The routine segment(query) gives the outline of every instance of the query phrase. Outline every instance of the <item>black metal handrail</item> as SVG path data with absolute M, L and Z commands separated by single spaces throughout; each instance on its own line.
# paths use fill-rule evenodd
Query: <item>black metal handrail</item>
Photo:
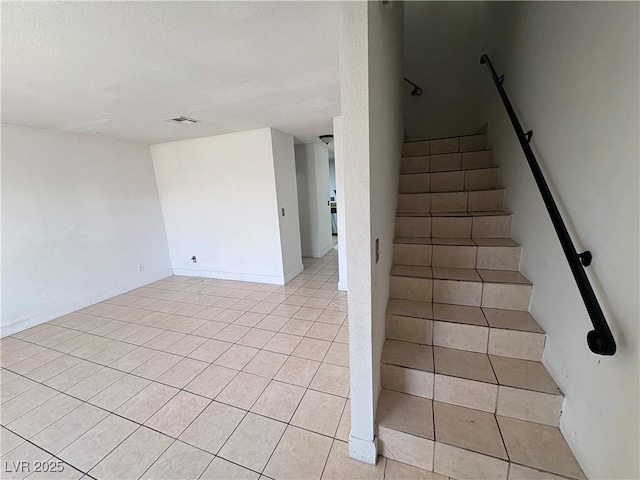
M 404 81 L 405 81 L 414 87 L 410 94 L 413 96 L 418 96 L 422 95 L 423 91 L 422 91 L 421 87 L 420 87 L 405 77 L 403 77 Z
M 551 192 L 530 145 L 532 131 L 524 132 L 503 86 L 504 76 L 498 76 L 488 56 L 483 54 L 480 60 L 480 64 L 486 64 L 506 110 L 545 204 L 577 285 L 594 328 L 595 329 L 587 333 L 587 344 L 592 352 L 601 355 L 614 355 L 616 351 L 616 343 L 584 268 L 591 264 L 592 256 L 589 250 L 578 254 Z

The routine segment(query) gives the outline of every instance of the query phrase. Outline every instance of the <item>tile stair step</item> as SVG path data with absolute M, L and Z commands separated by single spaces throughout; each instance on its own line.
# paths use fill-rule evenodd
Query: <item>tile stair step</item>
M 386 339 L 406 342 L 437 346 L 526 360 L 541 361 L 546 338 L 544 330 L 538 325 L 528 312 L 433 303 L 423 306 L 419 303 L 406 300 L 390 299 L 386 317 Z
M 377 413 L 379 451 L 386 457 L 454 478 L 497 478 L 512 480 L 531 478 L 550 480 L 586 478 L 558 428 L 563 395 L 540 361 L 546 335 L 528 312 L 532 285 L 519 271 L 521 247 L 510 239 L 511 215 L 502 211 L 505 191 L 498 187 L 498 171 L 484 133 L 475 135 L 407 142 L 403 146 L 389 300 L 386 317 L 386 337 L 381 366 L 381 392 Z
M 498 172 L 498 167 L 485 168 L 427 173 L 404 173 L 400 175 L 399 188 L 399 193 L 445 192 L 468 191 L 485 190 L 497 188 L 498 182 L 497 176 Z
M 498 212 L 502 211 L 504 200 L 504 189 L 498 188 L 472 191 L 437 192 L 431 193 L 399 193 L 398 198 L 397 209 L 398 213 L 409 213 L 413 212 L 422 213 L 450 213 L 455 212 L 459 213 L 476 212 Z
M 510 239 L 490 239 L 491 241 L 464 239 L 405 237 L 395 237 L 393 259 L 394 265 L 447 267 L 454 268 L 477 268 L 485 270 L 510 270 L 515 271 L 519 269 L 521 251 L 521 247 Z
M 491 212 L 453 212 L 446 214 L 440 214 L 428 212 L 396 213 L 395 237 L 412 237 L 427 238 L 431 237 L 442 238 L 491 239 L 509 239 L 511 232 L 512 214 L 501 211 Z
M 387 339 L 384 346 L 381 365 L 381 382 L 382 388 L 406 394 L 482 411 L 547 425 L 558 426 L 563 397 L 562 393 L 541 362 L 517 359 L 444 347 L 424 345 Z
M 403 147 L 403 157 L 451 153 L 460 152 L 469 152 L 483 150 L 487 149 L 487 134 L 475 134 L 471 135 L 421 140 L 404 142 Z
M 586 478 L 558 428 L 471 409 L 442 402 L 383 389 L 380 394 L 376 418 L 379 450 L 383 456 L 453 478 L 482 478 L 501 479 L 544 478 L 549 480 L 567 478 L 582 480 Z
M 415 301 L 390 298 L 387 308 L 386 314 L 405 317 L 410 317 L 423 320 L 437 320 L 446 322 L 485 326 L 508 330 L 536 333 L 544 333 L 544 331 L 538 324 L 529 312 L 516 310 L 501 309 L 485 307 L 478 307 Z
M 391 270 L 390 287 L 390 297 L 396 299 L 453 304 L 457 305 L 495 308 L 528 311 L 532 290 L 532 284 L 517 271 L 483 270 L 436 267 L 421 267 L 394 265 Z
M 398 276 L 416 277 L 446 280 L 453 280 L 489 283 L 522 284 L 531 285 L 531 282 L 517 270 L 487 269 L 464 268 L 454 267 L 439 267 L 437 266 L 421 269 L 427 266 L 394 264 L 391 270 L 391 276 Z M 414 271 L 413 268 L 420 269 Z

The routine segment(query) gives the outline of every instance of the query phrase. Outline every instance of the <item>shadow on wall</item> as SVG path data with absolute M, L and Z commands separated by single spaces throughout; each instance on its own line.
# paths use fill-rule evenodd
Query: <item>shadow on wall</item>
M 416 140 L 476 133 L 477 127 L 483 123 L 481 112 L 482 101 L 479 80 L 480 71 L 478 62 L 481 52 L 481 24 L 479 20 L 480 2 L 405 2 L 404 22 L 403 74 L 423 89 L 422 96 L 411 96 L 411 86 L 407 85 L 403 89 L 404 123 L 408 140 Z

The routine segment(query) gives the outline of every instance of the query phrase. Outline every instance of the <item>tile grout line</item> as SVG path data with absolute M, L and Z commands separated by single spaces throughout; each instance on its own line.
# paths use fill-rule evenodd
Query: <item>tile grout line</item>
M 45 452 L 55 458 L 74 469 L 81 473 L 81 474 L 90 476 L 91 478 L 95 478 L 88 473 L 84 471 L 70 463 L 57 456 L 57 454 L 52 453 L 48 450 L 38 445 L 28 438 L 25 437 L 19 433 L 4 425 L 2 425 L 2 429 L 3 428 L 22 439 L 26 442 Z M 9 452 L 10 453 L 20 446 L 19 445 Z M 36 473 L 35 471 L 31 473 Z
M 76 398 L 78 397 L 73 397 L 73 396 L 54 388 L 48 386 L 40 382 L 35 381 L 29 378 L 25 375 L 19 374 L 15 374 L 21 376 L 28 379 L 28 380 L 33 381 L 37 384 L 40 384 L 48 388 L 52 388 L 52 390 L 59 391 L 57 392 L 70 396 L 68 397 Z M 89 363 L 93 363 L 103 368 L 110 368 L 110 369 L 118 371 L 118 370 L 111 367 L 100 364 L 99 364 L 96 362 L 92 362 L 91 360 L 80 358 L 80 360 L 88 361 Z M 131 421 L 131 420 L 118 414 L 114 412 L 112 412 L 107 409 L 98 406 L 97 408 L 101 409 L 108 412 L 125 419 L 129 421 Z M 328 348 L 324 355 L 322 361 L 320 362 L 319 363 L 318 367 L 324 363 L 331 365 L 330 363 L 324 361 L 328 355 L 329 351 L 329 349 Z M 164 405 L 173 399 L 177 393 L 169 399 L 163 405 L 158 408 L 155 413 L 150 416 L 152 417 L 158 411 L 164 407 Z M 99 392 L 96 393 L 96 395 L 94 395 L 94 397 L 100 393 L 108 388 L 115 383 L 121 379 L 119 379 L 107 386 Z M 138 430 L 140 426 L 144 426 L 151 429 L 152 430 L 157 431 L 157 430 L 154 429 L 138 422 L 134 421 L 134 423 L 136 423 L 139 425 Z M 345 407 L 343 405 L 342 413 L 339 418 L 338 423 L 339 424 L 342 419 L 342 417 L 344 413 L 344 409 Z M 209 397 L 203 397 L 205 398 L 209 401 L 208 405 L 204 408 L 206 409 L 214 400 L 207 398 Z M 175 443 L 176 440 L 181 441 L 179 438 L 173 437 L 169 435 L 167 435 L 170 438 L 173 438 Z M 83 400 L 78 398 L 78 400 L 82 401 L 84 403 L 89 403 L 89 405 L 94 405 L 92 404 L 86 400 Z M 345 406 L 348 399 L 348 398 L 337 396 L 339 398 L 343 398 L 345 402 Z M 146 386 L 134 395 L 135 396 L 138 394 L 148 386 L 148 385 Z M 249 411 L 247 410 L 245 410 L 245 417 L 242 418 L 245 418 L 247 414 L 248 416 Z M 271 381 L 277 381 L 272 378 L 271 378 L 269 383 L 273 382 Z M 306 391 L 311 390 L 308 386 L 305 391 L 306 394 Z M 122 372 L 126 374 L 132 374 L 129 372 Z M 200 414 L 191 422 L 192 424 Z M 314 375 L 314 379 L 316 374 L 317 376 L 317 369 Z M 158 431 L 160 434 L 166 435 L 166 434 L 163 433 Z M 256 402 L 254 402 L 250 408 L 252 408 L 255 403 Z M 326 436 L 329 438 L 334 438 L 336 437 Z M 65 372 L 67 369 L 59 373 L 58 374 Z M 181 432 L 181 433 L 185 431 L 188 426 Z M 236 371 L 236 375 L 235 376 L 240 372 L 238 371 Z M 151 380 L 149 384 L 154 381 L 155 380 Z M 47 349 L 49 348 L 47 347 L 41 347 Z M 328 342 L 331 343 L 338 343 L 336 342 Z M 233 406 L 234 408 L 238 408 L 239 407 Z M 305 430 L 310 431 L 308 430 L 303 428 L 301 429 Z M 291 357 L 291 355 L 286 355 L 289 357 Z M 185 391 L 182 389 L 177 389 L 183 391 Z M 155 382 L 156 383 L 160 383 L 161 385 L 161 382 Z M 25 414 L 29 413 L 30 412 L 25 412 Z M 255 415 L 258 415 L 262 416 L 263 415 L 257 414 Z M 8 369 L 6 370 L 10 371 L 12 370 Z M 321 434 L 319 434 L 325 436 L 327 435 Z M 60 327 L 63 328 L 68 328 L 66 327 Z M 56 351 L 56 350 L 51 349 L 51 350 Z M 74 366 L 70 367 L 68 368 L 74 368 L 72 367 Z M 39 368 L 40 367 L 36 367 L 36 369 Z M 48 425 L 45 429 L 49 427 Z M 250 412 L 253 413 L 255 414 L 255 412 Z M 264 417 L 267 418 L 271 418 L 269 417 Z M 312 432 L 315 433 L 319 433 L 317 432 Z M 76 357 L 74 358 L 78 358 L 80 357 Z M 144 380 L 148 380 L 150 379 L 146 379 Z M 296 428 L 300 428 L 302 427 L 298 427 Z M 77 439 L 73 441 L 75 442 Z M 210 453 L 212 452 L 208 452 L 206 453 Z M 126 403 L 125 401 L 123 404 Z M 117 406 L 120 407 L 121 405 Z M 279 367 L 282 368 L 282 367 L 283 366 Z M 286 424 L 289 425 L 289 423 Z M 104 318 L 106 317 L 101 317 Z M 304 338 L 306 337 L 301 337 Z M 36 345 L 38 344 L 33 344 Z M 263 349 L 258 349 L 261 350 Z M 69 355 L 72 356 L 74 355 Z M 35 370 L 35 369 L 31 369 L 34 370 Z M 58 375 L 53 375 L 56 376 Z M 143 378 L 145 377 L 140 377 Z M 83 381 L 82 379 L 81 382 Z M 333 394 L 328 394 L 331 395 Z M 38 407 L 33 407 L 36 408 Z M 337 426 L 336 429 L 337 431 Z M 307 338 L 309 338 L 308 336 Z M 39 344 L 38 346 L 40 346 Z M 26 373 L 28 373 L 27 371 Z M 51 378 L 53 378 L 52 376 Z M 122 376 L 121 378 L 123 378 Z M 23 391 L 22 393 L 24 393 Z M 189 393 L 191 393 L 190 391 Z M 45 401 L 44 403 L 46 403 Z M 30 409 L 29 411 L 31 411 Z M 273 418 L 272 420 L 274 420 Z M 54 421 L 53 423 L 55 423 Z M 89 430 L 91 430 L 90 428 Z M 101 459 L 100 461 L 102 461 Z M 63 353 L 64 355 L 64 352 Z M 277 376 L 277 373 L 276 374 Z M 257 399 L 256 400 L 257 402 Z M 299 407 L 299 404 L 298 405 Z M 204 409 L 203 410 L 204 412 Z M 136 430 L 137 432 L 137 429 Z M 173 442 L 172 443 L 173 445 Z
M 126 377 L 126 375 L 131 375 L 149 381 L 149 382 L 144 388 L 137 392 L 134 396 L 135 397 L 152 383 L 157 383 L 162 385 L 166 385 L 161 382 L 157 382 L 157 380 L 153 380 L 133 374 L 132 375 L 131 371 L 128 372 L 119 370 L 113 367 L 109 366 L 110 365 L 115 362 L 120 358 L 127 355 L 128 354 L 125 354 L 107 365 L 102 364 L 95 361 L 90 360 L 91 357 L 87 358 L 84 358 L 76 356 L 71 353 L 58 350 L 55 347 L 75 337 L 73 337 L 67 340 L 64 340 L 58 344 L 54 344 L 53 348 L 48 346 L 43 346 L 34 342 L 34 343 L 20 339 L 24 342 L 33 345 L 35 345 L 43 349 L 42 351 L 50 350 L 56 352 L 61 353 L 60 357 L 67 355 L 71 357 L 79 359 L 80 361 L 72 366 L 58 372 L 54 375 L 53 376 L 48 378 L 49 379 L 42 380 L 44 381 L 48 380 L 62 374 L 66 372 L 70 369 L 75 367 L 82 362 L 92 363 L 93 364 L 98 366 L 102 368 L 108 368 L 111 370 L 118 371 L 124 373 L 124 375 L 106 387 L 95 394 L 92 398 L 98 395 L 102 392 L 110 387 L 121 379 Z M 343 365 L 337 364 L 333 364 L 327 361 L 326 360 L 329 354 L 329 352 L 333 344 L 339 344 L 344 345 L 343 343 L 335 341 L 335 336 L 334 336 L 332 341 L 328 341 L 330 345 L 323 355 L 322 359 L 319 361 L 321 362 L 313 361 L 318 363 L 318 367 L 315 372 L 313 377 L 310 383 L 313 382 L 313 378 L 317 376 L 319 369 L 320 368 L 322 364 L 331 365 L 336 365 L 342 367 L 343 367 Z M 325 436 L 332 439 L 332 445 L 336 439 L 335 438 L 335 434 L 337 433 L 337 429 L 341 421 L 345 411 L 347 402 L 349 398 L 348 399 L 348 394 L 347 397 L 337 396 L 335 397 L 344 399 L 344 404 L 342 408 L 341 413 L 339 416 L 338 422 L 338 426 L 336 426 L 336 432 L 334 432 L 334 436 L 328 436 L 324 434 L 319 434 L 318 432 L 314 432 L 306 429 L 302 427 L 297 427 L 295 428 L 300 428 L 320 435 Z M 51 389 L 57 391 L 61 394 L 67 395 L 68 396 L 72 398 L 77 398 L 63 391 L 61 391 L 55 388 L 50 387 L 42 382 L 36 381 L 30 378 L 26 375 L 14 373 L 10 368 L 6 368 L 7 371 L 11 371 L 12 372 L 16 375 L 20 376 L 34 382 L 35 384 L 39 384 Z M 97 337 L 106 338 L 114 341 L 121 342 L 127 344 L 131 344 L 138 348 L 143 346 L 145 344 L 138 344 L 126 342 L 123 340 L 119 339 L 115 339 L 104 336 L 106 335 L 102 335 Z M 130 335 L 132 336 L 134 335 L 138 332 L 148 327 L 152 328 L 154 328 L 149 325 L 146 325 L 134 322 L 125 322 L 127 321 L 123 322 L 128 324 L 140 326 L 141 328 L 135 332 Z M 90 315 L 95 316 L 98 318 L 102 318 L 106 321 L 119 321 L 117 322 L 123 321 L 119 319 L 115 319 L 107 317 L 102 317 L 102 316 L 89 313 L 86 314 Z M 129 421 L 131 421 L 131 420 L 127 418 L 113 412 L 109 411 L 109 410 L 102 407 L 96 407 L 98 408 L 113 414 L 122 418 L 124 418 Z M 161 406 L 158 409 L 155 413 L 151 415 L 151 417 L 157 413 L 157 411 L 163 408 L 166 403 L 167 403 L 173 399 L 178 393 L 177 392 L 174 396 L 169 399 Z M 257 414 L 254 412 L 250 412 L 250 409 L 254 406 L 257 401 L 257 398 L 256 400 L 252 405 L 249 410 L 245 410 L 245 414 L 244 419 L 248 414 L 249 413 L 254 413 L 254 414 L 262 416 L 263 415 Z M 75 329 L 65 326 L 61 326 L 53 324 L 51 324 L 51 326 L 55 326 L 54 325 L 67 330 L 73 330 Z M 139 426 L 135 431 L 137 431 L 140 427 L 140 426 L 144 426 L 154 431 L 158 431 L 152 428 L 134 421 L 135 424 L 136 422 Z M 210 397 L 203 397 L 206 398 L 209 402 L 208 404 L 203 411 L 215 400 L 208 398 Z M 298 344 L 304 340 L 304 338 L 314 338 L 312 337 L 307 337 L 306 334 L 301 336 L 300 335 L 301 339 L 298 343 Z M 177 441 L 181 441 L 180 439 L 175 437 L 171 437 L 170 435 L 167 435 L 170 438 L 174 439 L 174 441 L 170 446 Z M 94 405 L 87 400 L 83 400 L 78 398 L 78 401 L 79 400 L 90 405 Z M 29 373 L 30 371 L 39 369 L 42 366 L 38 366 L 24 373 Z M 87 334 L 90 334 L 89 332 L 85 331 L 78 331 L 81 332 L 77 335 Z M 234 342 L 230 342 L 234 345 L 242 345 L 237 342 L 241 339 L 239 339 Z M 269 377 L 269 383 L 276 381 L 275 378 L 271 377 L 270 379 Z M 305 394 L 307 393 L 306 392 L 313 389 L 308 386 L 307 386 L 305 390 Z M 183 359 L 188 358 L 189 358 L 195 361 L 195 360 L 190 357 L 177 355 L 182 357 Z M 199 416 L 202 412 L 200 412 L 200 414 L 194 418 L 194 420 L 189 424 L 191 425 Z M 82 382 L 82 381 L 86 380 L 87 376 L 85 378 L 74 384 L 75 385 Z M 265 350 L 262 348 L 257 348 L 258 351 L 268 351 L 270 350 Z M 289 358 L 293 357 L 292 353 L 285 355 Z M 211 362 L 206 362 L 204 363 L 209 363 L 209 367 L 215 363 Z M 339 328 L 345 326 L 343 321 L 343 323 L 338 326 Z M 334 395 L 326 392 L 319 391 L 322 393 L 328 394 L 333 396 Z M 238 375 L 239 371 L 236 371 L 234 378 Z M 177 389 L 180 391 L 186 391 L 182 388 Z M 181 433 L 185 431 L 185 430 L 190 427 L 188 425 Z M 31 409 L 23 415 L 28 414 L 32 409 Z M 143 364 L 150 360 L 152 357 L 151 358 L 146 360 Z M 296 412 L 300 404 L 299 402 L 297 407 L 296 408 Z M 250 330 L 257 327 L 253 326 L 255 327 L 250 327 Z M 213 337 L 205 337 L 204 338 L 210 339 Z M 272 419 L 270 418 L 272 417 L 265 416 L 265 418 L 267 418 Z M 159 349 L 158 353 L 159 353 L 164 350 L 160 350 Z M 92 355 L 92 357 L 98 354 L 99 352 L 98 352 L 94 355 Z M 293 318 L 290 318 L 286 321 L 289 321 Z M 187 318 L 196 318 L 192 316 L 190 317 Z M 278 371 L 279 372 L 281 368 L 282 370 L 282 365 Z M 175 388 L 174 386 L 170 385 L 170 387 Z M 135 347 L 132 351 L 136 351 Z M 109 455 L 111 453 L 108 453 L 105 457 Z M 207 307 L 204 307 L 200 310 L 202 310 Z M 239 407 L 233 406 L 234 408 L 238 408 Z M 164 435 L 166 435 L 161 432 L 158 432 Z M 167 315 L 173 315 L 169 313 L 168 313 Z M 141 309 L 139 307 L 135 309 Z M 231 323 L 227 325 L 231 325 L 233 323 Z M 119 330 L 117 329 L 115 330 L 111 330 L 114 331 Z M 171 331 L 169 330 L 165 330 L 165 332 L 167 331 Z M 26 360 L 28 358 L 26 358 L 22 360 Z M 15 362 L 16 364 L 21 362 Z M 288 426 L 291 423 L 287 423 Z M 316 298 L 314 297 L 308 297 L 311 298 Z M 325 298 L 323 297 L 317 297 L 320 298 Z M 276 332 L 278 332 L 282 329 L 281 327 L 281 329 Z M 328 340 L 321 340 L 323 341 L 327 341 Z M 150 348 L 148 347 L 142 347 L 145 348 Z M 121 406 L 119 404 L 118 408 Z M 19 415 L 21 416 L 17 418 L 20 418 L 22 415 Z M 99 463 L 103 460 L 99 460 L 101 461 L 97 463 Z M 317 308 L 315 307 L 310 307 L 313 308 Z M 301 358 L 299 357 L 294 357 L 297 358 Z M 114 304 L 112 305 L 116 305 L 118 304 Z M 134 309 L 134 307 L 130 308 Z M 325 310 L 327 309 L 323 309 L 321 310 Z M 159 313 L 163 313 L 165 312 L 161 312 Z M 319 323 L 323 323 L 325 322 L 321 322 Z M 124 339 L 128 338 L 130 337 L 127 337 Z M 25 392 L 21 392 L 21 394 L 23 393 Z M 128 402 L 124 402 L 123 404 Z M 295 412 L 294 410 L 294 414 L 295 416 Z M 45 427 L 45 429 L 47 428 L 49 427 Z M 214 459 L 216 455 L 214 455 Z M 36 407 L 33 408 L 37 408 L 37 405 Z M 63 333 L 65 332 L 60 332 Z M 160 335 L 162 334 L 157 334 Z M 197 346 L 196 349 L 198 348 Z M 154 350 L 156 349 L 151 349 Z M 37 352 L 40 353 L 42 352 Z M 228 367 L 223 367 L 226 368 Z M 195 378 L 198 376 L 194 377 Z M 283 382 L 286 383 L 288 382 Z M 263 392 L 264 394 L 264 389 Z M 191 393 L 193 392 L 188 392 Z M 197 395 L 199 394 L 194 394 Z M 127 400 L 128 401 L 131 399 Z M 91 430 L 90 428 L 89 431 Z M 124 441 L 127 439 L 123 440 Z M 211 452 L 206 452 L 209 453 Z
M 60 391 L 56 389 L 52 389 L 59 392 L 59 394 L 63 394 L 81 401 L 101 410 L 119 417 L 127 421 L 137 424 L 138 426 L 132 433 L 120 442 L 121 443 L 125 441 L 130 436 L 142 427 L 144 427 L 172 439 L 173 441 L 170 446 L 177 441 L 179 441 L 204 452 L 211 454 L 215 456 L 220 456 L 213 453 L 191 444 L 183 440 L 178 437 L 174 437 L 164 432 L 158 430 L 143 423 L 138 422 L 129 418 L 123 416 L 119 414 L 114 411 L 111 411 L 103 407 L 98 406 L 94 404 L 92 404 L 77 397 L 75 397 L 64 392 Z M 297 428 L 326 437 L 332 439 L 332 440 L 337 438 L 334 435 L 333 437 L 322 433 L 307 429 L 307 428 L 295 425 L 293 425 L 289 422 L 283 422 L 279 420 L 273 418 L 256 412 L 252 412 L 251 410 L 245 410 L 237 406 L 214 400 L 210 399 L 207 397 L 203 397 L 210 401 L 205 408 L 191 421 L 187 427 L 180 432 L 180 436 L 206 409 L 210 405 L 215 401 L 218 403 L 226 405 L 241 410 L 245 412 L 243 419 L 250 413 L 274 421 L 281 423 L 285 423 L 287 426 L 291 426 Z M 91 430 L 96 426 L 104 421 L 108 417 L 105 417 L 81 435 L 65 446 L 61 451 L 68 447 L 70 445 L 75 442 Z M 80 405 L 74 409 L 66 414 L 62 417 L 38 432 L 39 433 L 45 430 L 50 427 L 55 423 L 65 417 L 66 417 L 82 405 Z M 177 395 L 180 392 L 178 392 L 169 399 L 152 414 L 149 418 L 151 418 Z M 345 399 L 345 406 L 348 398 L 343 397 L 331 394 L 324 392 L 319 392 Z M 92 469 L 112 452 L 117 446 L 106 455 L 98 462 L 92 468 Z M 222 449 L 233 433 L 227 438 L 227 439 L 218 451 Z M 242 421 L 242 419 L 234 429 L 234 432 Z M 41 404 L 33 408 L 36 408 L 41 405 L 48 402 L 45 401 Z M 337 424 L 339 425 L 342 418 L 342 414 Z M 7 428 L 7 430 L 11 430 L 9 428 L 3 425 L 3 428 Z M 36 444 L 30 441 L 30 442 L 42 449 Z M 230 461 L 223 457 L 219 457 L 228 461 Z M 22 438 L 24 438 L 23 436 L 16 433 L 18 435 Z M 306 394 L 306 391 L 311 389 L 307 388 L 305 392 Z M 25 414 L 30 412 L 32 409 L 25 413 Z M 256 403 L 254 402 L 250 408 Z M 343 408 L 343 414 L 344 412 L 344 406 Z M 242 466 L 246 469 L 247 467 Z M 186 393 L 191 393 L 190 391 Z M 296 407 L 296 411 L 297 409 L 299 407 Z M 260 471 L 256 473 L 261 473 Z M 76 469 L 80 471 L 82 470 Z M 14 433 L 16 432 L 11 431 Z M 56 455 L 51 454 L 54 456 Z M 241 372 L 236 372 L 239 373 Z M 38 383 L 40 382 L 35 382 Z M 256 401 L 257 403 L 257 398 Z M 292 417 L 293 419 L 293 414 Z M 337 426 L 336 429 L 337 431 Z M 69 462 L 64 462 L 67 463 Z M 85 473 L 87 472 L 82 472 Z

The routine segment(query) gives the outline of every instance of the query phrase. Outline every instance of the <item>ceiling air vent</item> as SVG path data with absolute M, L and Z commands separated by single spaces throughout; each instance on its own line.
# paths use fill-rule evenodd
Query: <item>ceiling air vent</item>
M 191 125 L 199 123 L 201 121 L 184 116 L 180 116 L 178 117 L 173 118 L 166 120 L 169 122 L 184 125 Z

